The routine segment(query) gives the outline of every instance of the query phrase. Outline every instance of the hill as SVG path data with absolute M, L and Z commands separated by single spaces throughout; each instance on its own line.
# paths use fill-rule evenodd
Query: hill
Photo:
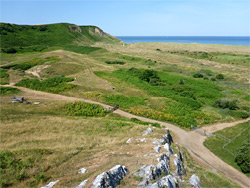
M 79 26 L 72 24 L 67 23 L 63 23 L 40 25 L 20 25 L 5 23 L 1 23 L 0 25 L 1 43 L 1 47 L 4 52 L 13 53 L 20 51 L 40 51 L 52 46 L 63 46 L 67 45 L 88 46 L 98 41 L 102 41 L 108 43 L 113 43 L 120 42 L 120 40 L 106 33 L 101 29 L 95 26 Z

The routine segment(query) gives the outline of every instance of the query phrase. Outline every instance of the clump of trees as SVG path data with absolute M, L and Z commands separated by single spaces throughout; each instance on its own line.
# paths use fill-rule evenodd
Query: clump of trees
M 235 161 L 240 168 L 243 173 L 250 173 L 250 140 L 246 140 L 248 141 L 243 142 L 241 146 L 238 151 L 238 153 L 235 159 Z

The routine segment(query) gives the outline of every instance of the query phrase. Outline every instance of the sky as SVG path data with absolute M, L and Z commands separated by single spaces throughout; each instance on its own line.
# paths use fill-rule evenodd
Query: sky
M 99 27 L 109 34 L 116 36 L 249 36 L 250 32 L 250 0 L 29 0 L 25 1 L 21 0 L 0 0 L 0 22 L 31 25 L 57 23 L 73 23 L 79 25 L 94 25 Z

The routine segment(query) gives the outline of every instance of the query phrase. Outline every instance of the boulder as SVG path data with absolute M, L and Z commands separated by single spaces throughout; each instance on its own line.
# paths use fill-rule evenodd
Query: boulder
M 84 187 L 86 184 L 88 180 L 85 180 L 79 184 L 76 188 L 84 188 Z
M 196 187 L 197 188 L 202 188 L 201 182 L 200 181 L 198 177 L 194 174 L 190 177 L 189 182 L 191 185 L 192 186 Z
M 51 182 L 48 184 L 40 188 L 51 188 L 60 180 L 56 180 L 56 181 Z
M 154 146 L 154 150 L 158 153 L 160 152 L 161 148 L 161 146 L 157 145 L 159 146 Z
M 94 180 L 92 188 L 106 188 L 113 187 L 111 188 L 118 186 L 120 182 L 125 176 L 129 174 L 129 171 L 125 166 L 117 165 L 113 167 L 113 168 L 106 172 L 104 172 L 96 177 L 96 179 Z

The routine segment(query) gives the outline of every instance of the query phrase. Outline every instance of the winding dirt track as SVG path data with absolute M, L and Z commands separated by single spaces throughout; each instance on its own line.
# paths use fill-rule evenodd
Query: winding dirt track
M 130 114 L 121 110 L 117 110 L 113 112 L 127 118 L 136 118 L 140 120 L 154 123 L 158 123 L 170 129 L 175 135 L 175 140 L 182 146 L 184 146 L 199 163 L 210 167 L 215 169 L 223 174 L 238 184 L 243 187 L 250 188 L 250 178 L 226 163 L 219 158 L 207 149 L 203 144 L 203 143 L 207 137 L 197 133 L 193 131 L 186 131 L 172 124 L 167 123 L 142 117 Z M 54 94 L 38 91 L 33 90 L 21 87 L 16 87 L 17 88 L 26 93 L 34 99 L 60 100 L 71 101 L 83 101 L 96 104 L 99 104 L 105 107 L 110 107 L 110 106 L 94 101 L 79 98 L 63 96 L 62 95 Z M 231 123 L 224 123 L 216 124 L 205 127 L 201 129 L 211 133 L 222 129 L 236 125 L 236 124 L 248 121 L 250 118 L 244 120 L 238 121 Z M 16 86 L 7 85 L 10 87 L 14 87 Z

